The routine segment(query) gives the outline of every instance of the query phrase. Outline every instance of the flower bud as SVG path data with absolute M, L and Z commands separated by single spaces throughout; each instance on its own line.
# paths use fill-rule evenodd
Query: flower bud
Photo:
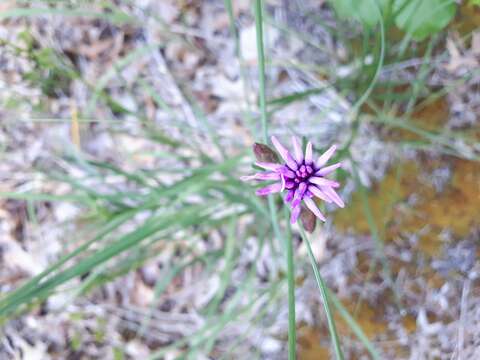
M 316 217 L 312 211 L 311 211 L 307 208 L 302 206 L 300 217 L 303 226 L 305 230 L 309 233 L 313 233 L 314 230 L 316 225 Z
M 258 143 L 254 143 L 253 147 L 253 151 L 257 161 L 261 162 L 274 163 L 278 163 L 279 161 L 277 154 L 268 146 L 264 144 Z

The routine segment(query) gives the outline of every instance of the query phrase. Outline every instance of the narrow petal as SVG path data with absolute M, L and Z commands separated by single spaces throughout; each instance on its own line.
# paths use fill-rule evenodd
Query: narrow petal
M 315 196 L 328 203 L 331 203 L 332 201 L 333 200 L 321 190 L 317 187 L 313 185 L 310 185 L 308 188 L 309 191 Z
M 341 185 L 337 182 L 325 178 L 314 176 L 308 179 L 310 183 L 316 184 L 317 185 L 336 188 L 340 186 Z
M 307 189 L 307 184 L 302 182 L 303 183 L 300 183 L 295 193 L 293 201 L 292 206 L 296 206 L 301 203 L 301 199 L 302 200 Z
M 336 151 L 337 147 L 336 145 L 332 145 L 328 150 L 319 157 L 315 165 L 316 165 L 317 168 L 320 168 L 328 162 L 328 161 L 334 153 Z
M 275 183 L 267 186 L 263 188 L 257 190 L 256 193 L 259 196 L 264 196 L 275 193 L 280 192 L 282 188 L 282 184 L 280 181 L 279 183 Z
M 292 208 L 291 217 L 290 222 L 291 220 L 291 224 L 295 224 L 297 221 L 299 217 L 301 211 L 301 207 L 302 206 L 298 205 Z
M 326 187 L 322 189 L 327 195 L 327 196 L 331 198 L 333 202 L 342 208 L 344 207 L 344 203 L 343 201 L 335 191 L 330 187 Z
M 290 180 L 286 179 L 285 184 L 286 189 L 293 189 L 295 186 L 295 182 L 294 182 Z
M 294 157 L 297 163 L 300 164 L 302 163 L 304 159 L 302 150 L 300 142 L 298 138 L 294 136 L 292 136 L 292 141 L 294 152 Z
M 334 171 L 338 168 L 342 166 L 342 163 L 338 163 L 322 168 L 315 173 L 315 175 L 320 176 L 325 176 Z
M 313 161 L 313 146 L 311 142 L 308 142 L 306 147 L 305 154 L 305 163 L 307 164 L 311 164 Z
M 287 159 L 287 155 L 289 152 L 278 140 L 275 136 L 271 136 L 271 140 L 276 149 L 281 156 L 286 162 Z
M 277 171 L 280 173 L 284 176 L 291 179 L 295 178 L 296 175 L 295 174 L 293 171 L 289 170 L 287 166 L 283 166 Z
M 281 176 L 279 173 L 275 172 L 264 172 L 262 173 L 257 173 L 253 175 L 246 176 L 242 176 L 240 179 L 243 181 L 256 180 L 261 180 L 265 181 L 272 180 L 279 180 Z
M 296 162 L 293 158 L 291 154 L 289 152 L 278 140 L 275 136 L 272 136 L 271 139 L 273 144 L 281 156 L 289 167 L 294 170 L 297 170 L 298 166 Z
M 256 165 L 262 168 L 273 171 L 277 171 L 281 169 L 283 166 L 284 165 L 274 163 L 262 162 L 255 162 L 255 166 Z
M 291 202 L 293 199 L 295 192 L 294 190 L 289 190 L 286 194 L 284 198 L 284 201 L 287 203 Z
M 324 216 L 320 211 L 312 198 L 306 197 L 305 196 L 304 201 L 306 205 L 320 220 L 325 221 L 326 221 L 325 217 Z

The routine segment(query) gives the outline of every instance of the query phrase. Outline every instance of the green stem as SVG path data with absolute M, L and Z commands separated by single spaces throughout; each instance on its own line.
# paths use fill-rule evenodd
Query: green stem
M 285 239 L 279 230 L 278 222 L 276 216 L 276 211 L 274 202 L 272 197 L 269 197 L 268 201 L 271 218 L 276 237 L 280 240 L 284 238 L 287 250 L 287 271 L 288 293 L 289 320 L 288 347 L 288 360 L 296 360 L 296 324 L 295 317 L 294 276 L 293 251 L 291 240 L 291 236 Z M 265 61 L 263 37 L 263 9 L 261 0 L 255 0 L 255 13 L 256 35 L 258 60 L 259 82 L 259 102 L 261 113 L 261 123 L 264 143 L 268 143 L 268 129 L 265 84 Z
M 293 248 L 292 237 L 290 233 L 289 236 L 285 237 L 285 243 L 287 251 L 287 271 L 288 293 L 288 310 L 289 308 L 288 317 L 288 335 L 288 359 L 291 360 L 296 358 L 296 330 L 295 307 L 295 281 L 294 276 L 295 272 L 294 267 L 294 261 Z
M 323 303 L 324 310 L 327 318 L 328 326 L 337 359 L 339 360 L 343 360 L 344 358 L 341 348 L 332 312 L 331 311 L 329 303 L 328 289 L 325 283 L 318 270 L 317 264 L 311 248 L 310 243 L 304 230 L 302 227 L 300 227 L 301 235 L 306 245 L 311 265 L 313 269 L 317 284 L 319 288 L 321 295 Z
M 256 34 L 257 49 L 258 59 L 259 81 L 259 100 L 261 112 L 261 119 L 263 138 L 264 143 L 268 143 L 267 111 L 266 110 L 265 82 L 265 60 L 263 38 L 263 23 L 262 0 L 255 0 L 255 12 Z

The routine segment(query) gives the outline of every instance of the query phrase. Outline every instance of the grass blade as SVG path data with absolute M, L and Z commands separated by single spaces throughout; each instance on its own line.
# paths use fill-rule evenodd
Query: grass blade
M 311 265 L 313 269 L 317 284 L 319 288 L 323 302 L 325 313 L 327 318 L 328 326 L 337 359 L 342 360 L 344 359 L 343 353 L 341 349 L 333 315 L 330 308 L 329 301 L 328 289 L 325 283 L 318 270 L 317 264 L 311 248 L 310 243 L 303 228 L 300 226 L 301 235 L 306 245 Z
M 349 326 L 352 331 L 363 344 L 374 360 L 380 360 L 381 358 L 379 353 L 363 331 L 359 324 L 355 320 L 337 297 L 327 289 L 328 294 L 329 298 L 336 309 L 345 321 Z

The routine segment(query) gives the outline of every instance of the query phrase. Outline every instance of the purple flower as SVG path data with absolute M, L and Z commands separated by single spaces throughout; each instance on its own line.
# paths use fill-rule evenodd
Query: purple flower
M 311 212 L 322 221 L 325 221 L 325 217 L 320 211 L 315 203 L 314 198 L 316 197 L 328 203 L 334 203 L 340 207 L 344 208 L 344 203 L 334 189 L 341 185 L 337 182 L 324 177 L 331 173 L 341 166 L 341 163 L 337 163 L 327 166 L 325 166 L 336 150 L 336 145 L 332 146 L 314 162 L 313 156 L 313 147 L 310 141 L 307 144 L 304 155 L 299 141 L 296 137 L 292 137 L 293 150 L 293 154 L 288 151 L 273 135 L 271 138 L 273 144 L 283 160 L 284 164 L 268 162 L 255 162 L 256 165 L 266 170 L 266 171 L 249 176 L 242 177 L 243 180 L 256 180 L 275 181 L 275 182 L 256 191 L 257 195 L 262 196 L 285 191 L 286 193 L 284 198 L 285 202 L 290 204 L 292 210 L 291 215 L 291 224 L 295 223 L 300 215 L 302 207 L 302 201 Z

